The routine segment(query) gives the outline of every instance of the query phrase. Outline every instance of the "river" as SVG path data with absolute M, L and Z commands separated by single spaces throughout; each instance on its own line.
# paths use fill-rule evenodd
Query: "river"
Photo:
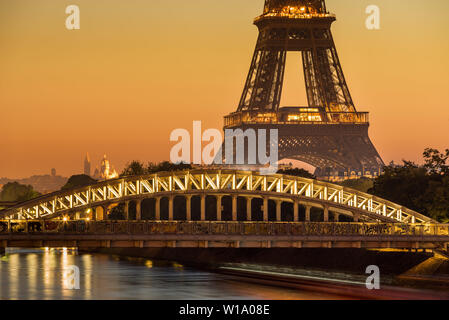
M 224 275 L 185 267 L 176 263 L 151 261 L 146 259 L 122 257 L 98 254 L 78 254 L 75 250 L 65 249 L 56 250 L 52 249 L 7 249 L 6 254 L 0 257 L 0 299 L 23 299 L 27 300 L 96 299 L 104 300 L 115 299 L 249 299 L 263 300 L 268 299 L 293 299 L 297 300 L 312 299 L 339 299 L 343 297 L 325 294 L 253 284 L 233 280 Z M 76 282 L 67 283 L 67 277 L 75 273 L 67 271 L 74 266 L 79 269 L 79 289 L 71 289 L 66 286 Z

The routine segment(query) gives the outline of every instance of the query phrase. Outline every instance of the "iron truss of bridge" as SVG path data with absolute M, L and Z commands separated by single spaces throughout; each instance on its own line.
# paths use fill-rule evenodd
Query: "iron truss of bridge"
M 185 220 L 190 221 L 192 217 L 191 206 L 192 197 L 200 197 L 200 221 L 206 221 L 206 197 L 212 196 L 216 198 L 216 214 L 213 220 L 222 221 L 222 199 L 229 196 L 232 200 L 232 221 L 238 221 L 237 198 L 246 198 L 246 221 L 253 221 L 251 210 L 253 199 L 262 199 L 260 221 L 269 221 L 269 201 L 275 201 L 276 221 L 282 221 L 283 202 L 293 204 L 293 223 L 299 220 L 299 206 L 305 207 L 305 221 L 310 221 L 311 208 L 321 209 L 323 222 L 329 221 L 329 211 L 334 216 L 333 221 L 338 221 L 339 214 L 350 218 L 354 221 L 397 223 L 436 223 L 433 220 L 419 213 L 375 196 L 331 183 L 293 176 L 281 175 L 263 175 L 257 172 L 228 170 L 194 170 L 190 171 L 166 172 L 142 176 L 133 176 L 107 181 L 77 189 L 57 192 L 15 205 L 0 212 L 0 219 L 13 220 L 39 220 L 80 218 L 88 212 L 98 213 L 91 215 L 91 220 L 102 220 L 109 213 L 111 208 L 120 203 L 125 203 L 125 214 L 128 215 L 130 201 L 135 202 L 136 212 L 136 220 L 141 220 L 141 204 L 144 199 L 155 198 L 155 220 L 161 220 L 161 199 L 168 198 L 168 221 L 174 220 L 173 207 L 174 199 L 180 197 L 185 199 L 186 207 Z

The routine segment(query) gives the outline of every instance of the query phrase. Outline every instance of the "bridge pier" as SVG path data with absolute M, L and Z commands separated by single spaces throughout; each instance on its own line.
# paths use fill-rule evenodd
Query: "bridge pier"
M 339 220 L 340 214 L 336 212 L 333 212 L 334 216 L 333 222 L 334 221 L 335 222 L 339 222 L 340 218 Z
M 294 222 L 298 222 L 299 220 L 299 213 L 298 215 L 299 209 L 299 201 L 295 199 L 293 204 L 294 214 Z
M 216 198 L 216 208 L 217 212 L 216 213 L 216 217 L 217 221 L 221 221 L 222 219 L 222 200 L 223 196 L 221 195 L 217 195 Z
M 155 197 L 155 220 L 159 221 L 161 220 L 160 215 L 160 203 L 161 197 Z
M 136 200 L 136 220 L 139 221 L 141 220 L 141 205 L 142 201 L 143 200 L 140 199 Z
M 268 220 L 268 200 L 269 200 L 267 196 L 266 195 L 263 199 L 263 221 L 267 222 Z
M 232 219 L 233 221 L 237 221 L 237 197 L 238 196 L 234 195 L 232 197 Z
M 191 221 L 192 220 L 191 217 L 191 202 L 192 196 L 190 195 L 186 195 L 185 200 L 186 198 L 186 219 L 187 221 Z
M 306 222 L 310 222 L 311 218 L 311 213 L 310 215 L 311 210 L 311 206 L 306 205 L 308 206 L 304 207 L 306 208 L 305 213 L 305 220 Z
M 201 196 L 201 221 L 205 221 L 206 219 L 206 196 L 207 195 L 203 194 Z
M 359 222 L 360 215 L 357 213 L 353 213 L 353 218 L 354 222 Z
M 323 218 L 324 222 L 328 222 L 329 220 L 329 210 L 327 206 L 324 207 L 324 211 Z
M 124 218 L 125 220 L 129 220 L 129 202 L 131 201 L 125 201 L 124 212 Z
M 252 197 L 246 197 L 246 217 L 247 215 L 246 220 L 248 221 L 252 221 Z
M 173 220 L 173 207 L 174 197 L 173 195 L 168 197 L 169 203 L 169 207 L 168 220 L 171 221 Z

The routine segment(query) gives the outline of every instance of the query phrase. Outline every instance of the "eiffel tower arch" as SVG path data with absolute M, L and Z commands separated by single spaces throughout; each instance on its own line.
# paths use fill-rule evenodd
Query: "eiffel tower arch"
M 259 28 L 259 35 L 244 89 L 237 110 L 225 117 L 225 129 L 278 129 L 279 137 L 279 159 L 296 159 L 314 166 L 317 177 L 341 179 L 357 176 L 376 176 L 385 165 L 368 136 L 369 121 L 368 112 L 357 112 L 344 76 L 331 31 L 331 25 L 336 19 L 335 15 L 329 13 L 326 8 L 325 0 L 266 0 L 263 14 L 255 19 L 254 24 Z M 287 52 L 301 52 L 308 106 L 280 107 Z

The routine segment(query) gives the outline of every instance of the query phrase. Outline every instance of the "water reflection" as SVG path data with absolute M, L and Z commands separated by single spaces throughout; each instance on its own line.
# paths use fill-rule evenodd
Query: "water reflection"
M 339 297 L 282 288 L 263 286 L 231 280 L 226 276 L 188 268 L 176 263 L 158 262 L 145 259 L 135 259 L 104 255 L 80 254 L 72 250 L 61 250 L 45 249 L 39 250 L 17 249 L 8 249 L 5 256 L 0 259 L 0 299 L 7 299 L 156 299 L 330 299 L 338 299 Z M 80 271 L 80 290 L 68 290 L 63 279 L 69 266 L 77 266 Z

